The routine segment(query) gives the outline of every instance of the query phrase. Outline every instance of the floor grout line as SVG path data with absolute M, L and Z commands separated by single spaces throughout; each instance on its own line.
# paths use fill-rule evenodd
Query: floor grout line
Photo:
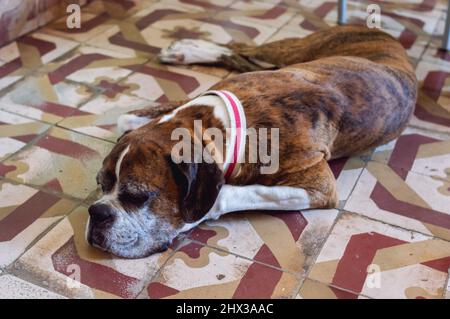
M 177 244 L 175 248 L 168 257 L 157 270 L 148 280 L 144 280 L 144 282 L 143 289 L 137 294 L 135 299 L 141 299 L 138 297 L 142 297 L 143 292 L 148 286 L 151 283 L 157 278 L 158 278 L 162 271 L 165 267 L 169 261 L 184 245 L 182 245 L 185 241 L 189 241 L 188 237 L 183 237 Z
M 444 238 L 438 237 L 435 235 L 425 233 L 421 231 L 416 230 L 409 228 L 407 228 L 393 224 L 390 223 L 382 220 L 376 219 L 377 218 L 367 216 L 357 212 L 344 209 L 342 211 L 343 214 L 347 214 L 357 216 L 361 218 L 369 220 L 380 223 L 393 228 L 411 233 L 416 233 L 425 237 L 427 237 L 431 239 L 439 240 L 450 243 L 450 239 L 446 239 Z
M 409 229 L 401 227 L 396 225 L 390 224 L 384 221 L 378 220 L 358 213 L 345 210 L 342 210 L 336 219 L 328 235 L 315 259 L 314 263 L 312 263 L 307 274 L 306 273 L 305 279 L 303 282 L 307 279 L 313 280 L 336 288 L 345 291 L 372 299 L 374 298 L 360 293 L 358 293 L 339 286 L 335 285 L 331 283 L 327 283 L 314 278 L 308 277 L 315 264 L 325 244 L 328 240 L 335 227 L 339 222 L 344 215 L 350 215 L 380 223 L 385 225 L 402 231 L 406 231 L 412 234 L 415 233 L 425 236 L 431 239 L 441 240 L 450 243 L 450 240 L 443 239 L 414 230 Z M 300 286 L 298 293 L 300 292 L 301 288 Z
M 447 278 L 445 284 L 444 284 L 443 299 L 450 299 L 450 290 L 446 290 L 449 289 L 450 289 L 450 268 L 449 266 L 447 273 Z
M 309 275 L 312 269 L 316 263 L 317 259 L 320 255 L 321 252 L 329 238 L 333 230 L 341 216 L 342 212 L 341 210 L 338 210 L 338 215 L 337 213 L 336 217 L 328 231 L 322 243 L 318 249 L 317 250 L 316 254 L 311 262 L 311 263 L 304 275 L 304 277 L 300 286 L 295 294 L 296 297 L 300 292 L 301 288 L 302 288 L 305 281 L 305 280 L 309 278 Z
M 62 218 L 60 218 L 49 226 L 34 239 L 17 258 L 6 267 L 4 268 L 9 269 L 14 269 L 17 262 L 21 257 L 25 254 L 44 237 L 49 233 L 60 223 L 77 209 L 81 206 L 80 205 L 76 205 L 75 207 L 70 210 L 65 214 L 60 216 Z
M 54 196 L 63 199 L 69 200 L 75 203 L 80 205 L 85 204 L 84 200 L 69 195 L 62 192 L 58 192 L 51 189 L 45 188 L 45 186 L 43 185 L 37 185 L 24 182 L 20 182 L 9 178 L 4 176 L 0 176 L 0 181 L 3 181 L 11 184 L 18 185 L 23 185 Z
M 362 293 L 358 293 L 349 289 L 334 285 L 335 284 L 323 282 L 319 280 L 313 278 L 309 278 L 308 276 L 307 280 L 309 280 L 331 287 L 338 289 L 345 292 L 350 293 L 357 296 L 361 296 L 370 299 L 376 299 L 373 297 L 371 297 Z

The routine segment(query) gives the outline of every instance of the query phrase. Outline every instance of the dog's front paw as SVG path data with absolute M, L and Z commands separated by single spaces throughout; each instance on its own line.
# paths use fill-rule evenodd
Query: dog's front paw
M 134 130 L 150 122 L 152 118 L 140 117 L 139 117 L 133 114 L 124 114 L 120 116 L 119 117 L 117 121 L 117 125 L 119 132 L 123 134 L 124 133 L 131 130 Z

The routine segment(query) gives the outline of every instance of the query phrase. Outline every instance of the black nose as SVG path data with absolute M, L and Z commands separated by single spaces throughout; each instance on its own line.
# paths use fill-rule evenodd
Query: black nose
M 114 217 L 113 211 L 112 210 L 108 205 L 104 204 L 93 204 L 88 209 L 91 219 L 95 222 L 112 221 Z

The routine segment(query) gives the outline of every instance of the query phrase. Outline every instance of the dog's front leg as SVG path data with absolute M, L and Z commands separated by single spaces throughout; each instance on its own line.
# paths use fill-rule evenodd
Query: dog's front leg
M 337 198 L 335 180 L 326 160 L 322 159 L 319 163 L 297 173 L 290 174 L 281 181 L 278 181 L 276 186 L 252 185 L 241 186 L 227 185 L 223 186 L 214 205 L 207 215 L 205 219 L 216 219 L 224 214 L 237 211 L 252 210 L 297 210 L 313 208 L 334 208 L 337 204 Z
M 310 197 L 306 189 L 287 186 L 275 186 L 253 185 L 244 186 L 224 185 L 221 190 L 217 199 L 213 207 L 208 214 L 207 218 L 216 219 L 224 214 L 232 212 L 248 210 L 295 210 L 310 208 Z

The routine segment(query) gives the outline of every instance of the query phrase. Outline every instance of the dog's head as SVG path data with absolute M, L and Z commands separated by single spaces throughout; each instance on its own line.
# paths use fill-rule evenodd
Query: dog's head
M 144 128 L 124 135 L 103 162 L 103 166 L 97 176 L 97 182 L 101 185 L 103 196 L 88 208 L 90 217 L 87 229 L 87 240 L 92 245 L 121 257 L 134 258 L 144 257 L 167 249 L 171 242 L 178 234 L 195 226 L 213 206 L 224 180 L 223 173 L 215 163 L 184 163 L 176 164 L 172 160 L 169 146 L 152 138 L 147 138 Z

